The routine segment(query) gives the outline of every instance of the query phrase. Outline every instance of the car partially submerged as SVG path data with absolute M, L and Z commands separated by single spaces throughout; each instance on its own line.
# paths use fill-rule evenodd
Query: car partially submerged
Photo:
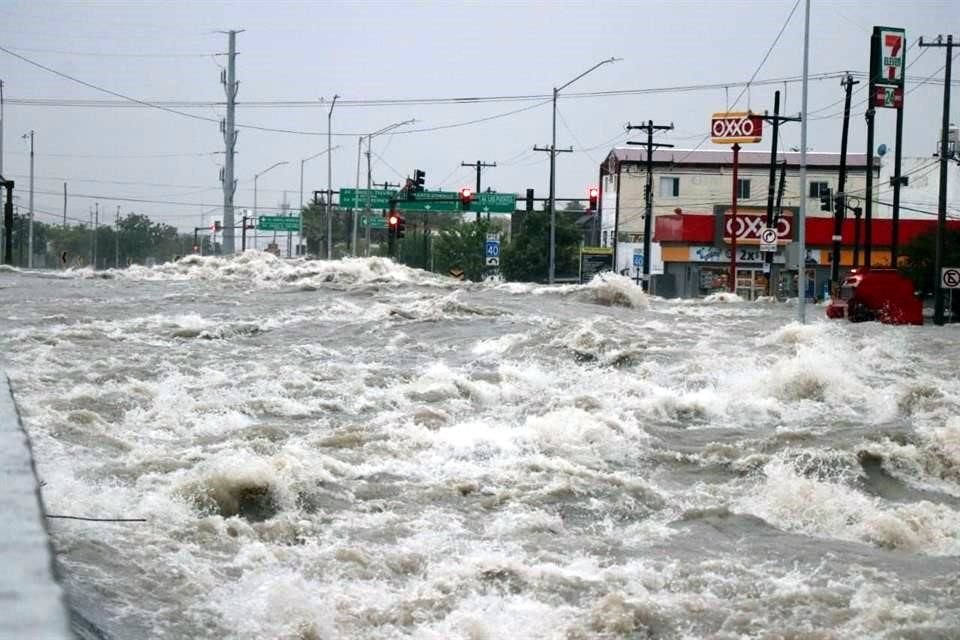
M 826 310 L 827 316 L 831 318 L 846 318 L 852 322 L 877 321 L 888 324 L 908 324 L 923 325 L 922 300 L 916 295 L 912 281 L 895 269 L 862 269 L 853 270 L 841 285 L 837 296 L 831 301 Z

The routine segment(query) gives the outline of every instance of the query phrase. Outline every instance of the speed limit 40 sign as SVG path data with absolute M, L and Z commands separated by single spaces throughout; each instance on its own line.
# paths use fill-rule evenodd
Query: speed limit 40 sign
M 956 267 L 947 267 L 941 269 L 941 287 L 948 289 L 960 289 L 960 268 Z

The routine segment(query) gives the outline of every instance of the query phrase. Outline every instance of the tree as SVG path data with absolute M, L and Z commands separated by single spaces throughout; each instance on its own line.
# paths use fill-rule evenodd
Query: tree
M 914 283 L 917 290 L 924 296 L 932 294 L 937 280 L 940 276 L 934 273 L 935 250 L 936 244 L 936 230 L 917 235 L 912 241 L 903 247 L 902 252 L 907 264 L 901 269 Z M 944 250 L 941 262 L 943 266 L 951 266 L 960 265 L 960 230 L 954 229 L 946 229 L 944 237 Z
M 522 228 L 501 251 L 501 269 L 505 278 L 512 281 L 542 282 L 547 280 L 548 270 L 550 228 L 548 211 L 523 213 Z M 556 275 L 560 277 L 577 275 L 579 269 L 578 255 L 581 236 L 575 224 L 569 216 L 560 215 L 556 216 L 555 245 Z
M 435 240 L 433 252 L 436 270 L 445 273 L 454 266 L 463 270 L 465 279 L 473 281 L 480 281 L 486 268 L 484 250 L 487 232 L 491 229 L 491 222 L 482 219 L 474 222 L 467 222 L 459 221 L 448 228 L 441 230 Z
M 564 207 L 564 211 L 575 212 L 585 211 L 585 208 L 582 203 L 578 200 L 569 200 Z

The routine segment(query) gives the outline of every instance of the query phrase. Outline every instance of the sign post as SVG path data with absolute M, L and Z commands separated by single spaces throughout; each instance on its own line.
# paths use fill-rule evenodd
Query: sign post
M 738 173 L 740 143 L 756 143 L 762 140 L 763 117 L 749 112 L 719 112 L 713 114 L 711 124 L 711 141 L 718 144 L 732 144 L 733 158 L 732 218 L 730 280 L 729 285 L 731 293 L 736 293 L 736 241 L 739 230 L 737 223 Z
M 500 261 L 500 246 L 499 235 L 495 233 L 488 233 L 485 244 L 485 265 L 488 267 L 499 267 Z

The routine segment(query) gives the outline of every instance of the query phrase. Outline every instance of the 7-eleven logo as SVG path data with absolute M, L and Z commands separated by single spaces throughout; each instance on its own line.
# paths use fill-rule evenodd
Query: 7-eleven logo
M 905 51 L 904 47 L 905 41 L 905 35 L 902 30 L 890 31 L 881 31 L 881 62 L 882 76 L 884 80 L 900 84 L 903 78 Z

